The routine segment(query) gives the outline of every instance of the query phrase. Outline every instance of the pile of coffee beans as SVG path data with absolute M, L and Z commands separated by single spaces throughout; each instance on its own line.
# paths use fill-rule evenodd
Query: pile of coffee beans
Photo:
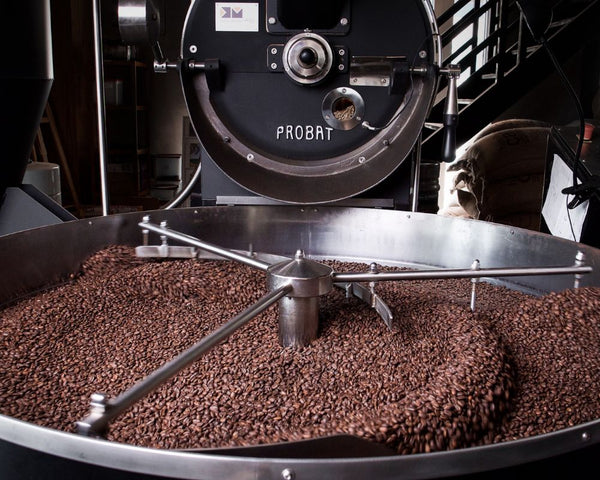
M 536 298 L 485 283 L 478 284 L 477 312 L 469 311 L 470 285 L 469 279 L 380 283 L 376 289 L 395 315 L 395 328 L 391 332 L 371 307 L 337 289 L 321 298 L 320 338 L 304 349 L 284 349 L 278 344 L 277 307 L 271 307 L 110 424 L 109 440 L 158 448 L 205 448 L 250 445 L 311 438 L 346 433 L 381 443 L 400 453 L 421 453 L 481 445 L 540 434 L 600 418 L 600 288 L 582 288 Z M 266 291 L 265 273 L 233 262 L 184 260 L 141 260 L 130 247 L 114 246 L 94 254 L 69 283 L 21 301 L 0 311 L 0 413 L 36 424 L 72 432 L 76 422 L 88 415 L 90 394 L 100 392 L 115 397 L 259 299 Z M 367 271 L 368 265 L 328 262 L 338 271 Z

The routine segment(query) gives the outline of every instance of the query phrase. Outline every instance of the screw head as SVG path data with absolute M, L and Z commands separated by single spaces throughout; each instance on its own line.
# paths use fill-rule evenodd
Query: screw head
M 277 23 L 277 21 L 275 17 L 269 17 L 268 19 L 268 23 L 271 25 L 273 25 Z
M 276 55 L 278 51 L 277 48 L 272 48 L 271 50 L 271 54 L 275 55 L 275 53 Z
M 425 50 L 421 50 L 419 53 L 419 57 L 423 59 L 427 57 L 427 52 Z
M 195 45 L 191 45 L 189 48 L 190 52 L 192 53 L 196 53 L 197 51 L 197 46 Z
M 254 155 L 251 153 L 249 153 L 246 158 L 247 158 L 248 161 L 253 161 L 254 159 Z
M 281 476 L 283 480 L 294 480 L 295 476 L 295 474 L 293 470 L 286 468 L 281 472 Z
M 272 70 L 276 70 L 278 66 L 277 63 L 272 62 L 270 66 Z
M 340 24 L 344 26 L 348 25 L 349 22 L 347 18 L 346 19 L 345 17 L 340 19 Z

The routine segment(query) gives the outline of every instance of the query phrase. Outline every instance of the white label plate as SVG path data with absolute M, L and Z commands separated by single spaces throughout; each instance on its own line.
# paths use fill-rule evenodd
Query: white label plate
M 223 32 L 259 32 L 259 3 L 243 3 L 217 2 L 215 5 L 215 30 Z

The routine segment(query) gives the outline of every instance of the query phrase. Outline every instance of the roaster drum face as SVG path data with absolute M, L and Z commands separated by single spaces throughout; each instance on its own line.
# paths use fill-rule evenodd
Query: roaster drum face
M 412 150 L 427 116 L 437 84 L 438 35 L 429 5 L 422 0 L 369 2 L 348 0 L 329 2 L 292 2 L 288 0 L 270 0 L 253 3 L 208 2 L 199 0 L 191 6 L 183 33 L 181 78 L 188 107 L 195 129 L 206 151 L 226 175 L 245 188 L 261 196 L 291 203 L 325 203 L 352 197 L 380 183 L 400 165 Z M 206 65 L 202 70 L 193 66 Z

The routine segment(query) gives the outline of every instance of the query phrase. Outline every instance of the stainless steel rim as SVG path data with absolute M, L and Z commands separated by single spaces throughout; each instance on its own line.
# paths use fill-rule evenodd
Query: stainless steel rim
M 221 240 L 224 246 L 244 250 L 253 242 L 254 250 L 289 255 L 301 247 L 312 259 L 324 257 L 437 267 L 465 267 L 475 255 L 487 266 L 515 265 L 553 265 L 570 262 L 581 249 L 596 272 L 582 279 L 584 285 L 600 285 L 600 250 L 553 237 L 524 230 L 481 222 L 402 212 L 366 209 L 278 207 L 215 207 L 151 212 L 152 217 L 213 241 Z M 347 459 L 309 459 L 244 458 L 228 455 L 150 449 L 91 439 L 36 426 L 0 415 L 0 440 L 72 460 L 126 471 L 183 478 L 265 478 L 280 479 L 284 470 L 294 471 L 298 478 L 352 479 L 370 477 L 385 479 L 398 478 L 430 478 L 479 472 L 547 458 L 600 443 L 600 420 L 550 434 L 494 445 L 433 454 Z M 16 278 L 0 279 L 0 303 L 38 288 L 50 278 L 56 281 L 76 267 L 86 256 L 111 243 L 138 244 L 141 239 L 137 225 L 143 215 L 135 213 L 72 222 L 20 233 L 0 238 L 0 260 L 17 274 Z M 528 291 L 560 290 L 572 286 L 572 279 L 526 277 L 507 280 L 509 286 Z M 35 268 L 25 273 L 21 260 L 26 254 Z M 43 253 L 33 248 L 43 242 L 47 247 Z M 436 255 L 431 252 L 445 250 L 445 255 Z

